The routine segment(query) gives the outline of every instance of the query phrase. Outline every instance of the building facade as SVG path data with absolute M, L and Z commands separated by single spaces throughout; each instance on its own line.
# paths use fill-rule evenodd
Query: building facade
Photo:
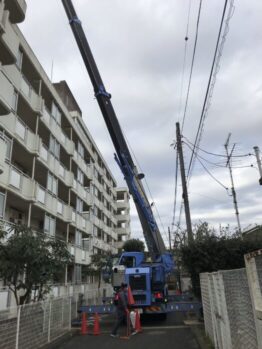
M 117 242 L 116 246 L 118 250 L 118 253 L 121 253 L 124 242 L 130 239 L 131 232 L 130 225 L 130 196 L 128 191 L 127 188 L 116 188 L 117 200 L 117 217 L 116 215 L 117 221 L 117 225 L 116 229 L 117 237 Z
M 88 282 L 83 274 L 83 266 L 90 263 L 90 255 L 98 253 L 117 252 L 119 245 L 118 231 L 120 237 L 130 234 L 129 222 L 126 234 L 121 229 L 119 218 L 118 193 L 124 193 L 127 206 L 129 197 L 125 188 L 118 190 L 116 182 L 87 128 L 83 120 L 81 111 L 65 80 L 53 85 L 16 24 L 25 20 L 26 4 L 25 0 L 0 0 L 0 219 L 6 222 L 22 224 L 66 242 L 71 253 L 74 257 L 74 263 L 67 268 L 63 282 L 68 283 Z M 128 209 L 125 216 L 126 222 L 130 221 Z

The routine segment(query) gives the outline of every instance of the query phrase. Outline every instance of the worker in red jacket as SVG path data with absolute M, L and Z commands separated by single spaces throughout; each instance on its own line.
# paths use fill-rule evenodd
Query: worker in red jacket
M 118 292 L 116 294 L 114 302 L 116 306 L 116 321 L 113 329 L 111 335 L 111 337 L 118 337 L 118 336 L 117 332 L 121 324 L 127 322 L 127 326 L 130 325 L 131 332 L 131 336 L 137 333 L 133 327 L 132 323 L 129 318 L 128 303 L 128 299 L 127 284 L 123 283 L 122 283 L 120 288 Z

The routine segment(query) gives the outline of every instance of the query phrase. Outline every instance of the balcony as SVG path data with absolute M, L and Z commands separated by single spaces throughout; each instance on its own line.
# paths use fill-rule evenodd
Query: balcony
M 125 228 L 121 227 L 117 227 L 116 229 L 115 227 L 115 232 L 119 235 L 125 235 L 129 236 L 130 234 L 130 227 Z
M 70 244 L 68 245 L 69 251 L 74 258 L 75 263 L 79 264 L 83 264 L 86 265 L 91 263 L 91 259 L 90 254 L 89 252 L 77 246 L 75 246 Z
M 11 82 L 15 89 L 18 91 L 20 90 L 22 75 L 17 65 L 15 64 L 11 65 L 2 66 L 2 70 Z
M 93 178 L 93 165 L 89 164 L 88 165 L 85 161 L 76 150 L 74 150 L 73 157 L 73 158 L 76 163 L 80 168 L 82 172 L 86 175 L 88 179 L 92 180 Z
M 59 217 L 63 220 L 67 222 L 71 221 L 72 212 L 72 208 L 62 201 L 55 196 L 49 193 L 46 189 L 42 187 L 37 183 L 36 184 L 36 192 L 35 194 L 36 202 L 35 204 L 51 214 L 52 215 Z
M 89 191 L 82 186 L 79 182 L 74 179 L 73 180 L 73 189 L 76 194 L 89 206 L 92 206 L 93 202 L 93 198 Z
M 30 107 L 36 112 L 41 114 L 42 113 L 43 105 L 43 99 L 35 92 L 33 88 L 30 84 L 26 79 L 26 78 L 22 76 L 21 81 L 20 91 L 23 96 Z
M 50 153 L 48 148 L 41 142 L 39 156 L 40 154 L 39 160 L 53 173 L 64 182 L 66 186 L 71 187 L 73 186 L 73 173 L 67 170 L 54 156 Z
M 48 129 L 50 129 L 55 138 L 61 143 L 68 154 L 72 156 L 74 153 L 74 143 L 66 136 L 61 128 L 61 127 L 54 119 L 50 114 L 46 107 L 44 107 L 43 110 L 43 115 L 42 119 L 43 123 L 47 126 Z
M 16 63 L 18 50 L 19 48 L 19 39 L 12 26 L 9 20 L 9 12 L 7 11 L 3 11 L 3 2 L 1 2 L 0 5 L 0 43 L 1 61 L 3 65 L 14 64 Z
M 6 142 L 3 137 L 2 139 L 1 133 L 0 136 L 0 175 L 2 174 L 4 170 L 5 160 L 6 149 L 7 147 Z
M 39 150 L 40 139 L 39 136 L 32 132 L 20 118 L 16 116 L 12 113 L 9 114 L 1 117 L 0 121 L 0 125 L 5 129 L 19 142 L 31 153 L 38 154 Z
M 118 221 L 123 222 L 130 221 L 130 217 L 129 214 L 119 214 L 115 216 Z
M 0 115 L 5 115 L 9 113 L 11 109 L 13 98 L 14 93 L 14 89 L 11 83 L 10 82 L 2 72 L 0 68 Z M 1 48 L 0 46 L 0 50 L 1 52 Z
M 74 209 L 72 209 L 72 213 L 71 220 L 72 224 L 79 230 L 83 231 L 87 234 L 91 234 L 92 230 L 92 223 L 86 219 L 84 215 L 81 215 L 77 213 Z
M 25 18 L 26 10 L 27 6 L 25 0 L 9 0 L 5 2 L 5 6 L 8 11 L 9 9 L 10 15 L 10 21 L 13 23 L 19 23 L 23 22 Z
M 116 207 L 118 208 L 125 209 L 130 209 L 130 206 L 129 201 L 117 201 L 116 203 Z
M 6 163 L 4 163 L 2 176 L 1 174 L 0 179 L 0 186 L 4 187 L 23 198 L 25 200 L 30 201 L 34 201 L 35 199 L 34 193 L 35 191 L 35 182 L 18 169 L 13 166 Z
M 118 252 L 117 251 L 117 250 L 113 244 L 111 244 L 107 243 L 102 240 L 101 240 L 96 237 L 92 237 L 91 242 L 92 247 L 94 247 L 100 249 L 104 251 L 111 251 L 113 254 Z

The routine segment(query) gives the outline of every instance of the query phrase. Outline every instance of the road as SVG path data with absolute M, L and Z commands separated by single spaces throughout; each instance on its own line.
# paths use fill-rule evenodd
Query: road
M 146 348 L 155 349 L 168 348 L 171 346 L 177 349 L 200 349 L 196 339 L 190 326 L 185 323 L 185 316 L 181 313 L 168 314 L 167 321 L 151 320 L 145 317 L 142 321 L 142 326 L 143 332 L 131 337 L 128 340 L 120 337 L 125 336 L 125 326 L 119 330 L 120 338 L 115 338 L 110 337 L 110 332 L 115 320 L 112 315 L 103 317 L 100 322 L 101 334 L 97 336 L 91 335 L 81 335 L 79 330 L 75 330 L 76 334 L 66 342 L 62 343 L 54 348 L 59 349 L 96 349 L 100 348 L 107 349 L 125 348 L 146 349 Z M 91 327 L 90 332 L 92 332 L 92 324 Z

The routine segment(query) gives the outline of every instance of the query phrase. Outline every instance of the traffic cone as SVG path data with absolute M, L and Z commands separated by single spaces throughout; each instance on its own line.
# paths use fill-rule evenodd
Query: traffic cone
M 135 303 L 132 293 L 130 286 L 128 286 L 128 305 L 134 305 Z
M 86 314 L 84 311 L 82 314 L 81 329 L 81 333 L 82 335 L 86 335 L 87 333 L 87 325 Z
M 93 335 L 99 335 L 101 334 L 100 330 L 99 317 L 97 313 L 95 313 L 94 322 Z
M 138 333 L 143 331 L 142 330 L 140 319 L 140 315 L 138 311 L 139 310 L 134 311 L 136 312 L 135 327 L 135 329 Z

